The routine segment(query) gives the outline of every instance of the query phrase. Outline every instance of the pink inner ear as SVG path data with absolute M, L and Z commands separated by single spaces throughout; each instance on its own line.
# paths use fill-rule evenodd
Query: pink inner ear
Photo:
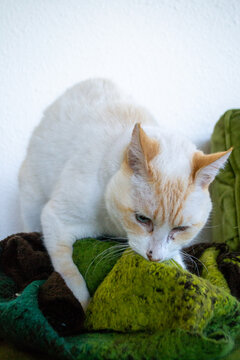
M 131 142 L 130 143 L 128 148 L 127 157 L 128 164 L 133 171 L 137 174 L 142 175 L 146 170 L 146 162 L 141 144 L 140 135 L 140 125 L 138 122 L 134 127 L 132 134 Z
M 159 152 L 159 147 L 160 149 L 159 143 L 155 140 L 148 137 L 138 122 L 134 127 L 132 134 L 131 140 L 128 148 L 127 157 L 127 162 L 130 168 L 137 174 L 143 176 L 150 175 L 148 174 L 149 166 L 148 168 L 149 163 Z
M 232 149 L 232 148 L 224 152 L 215 153 L 213 154 L 205 155 L 202 153 L 194 153 L 195 159 L 193 157 L 193 162 L 195 170 L 194 178 L 196 183 L 203 187 L 207 187 L 214 179 L 217 174 L 221 168 L 223 168 L 231 153 Z

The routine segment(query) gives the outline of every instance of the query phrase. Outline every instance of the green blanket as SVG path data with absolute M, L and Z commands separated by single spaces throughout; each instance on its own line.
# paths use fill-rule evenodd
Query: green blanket
M 94 260 L 99 251 L 107 248 L 114 247 L 116 243 L 109 242 L 105 243 L 92 239 L 77 241 L 74 246 L 74 259 L 82 273 L 86 275 L 87 284 L 92 294 L 95 292 L 92 302 L 89 307 L 86 320 L 86 333 L 70 337 L 60 337 L 49 324 L 39 309 L 37 296 L 39 288 L 44 281 L 35 281 L 26 287 L 20 296 L 15 297 L 16 287 L 12 280 L 2 273 L 0 283 L 0 294 L 1 298 L 0 307 L 0 335 L 20 346 L 24 345 L 53 356 L 65 359 L 148 359 L 214 359 L 229 353 L 234 348 L 234 341 L 240 327 L 240 305 L 236 298 L 229 294 L 230 290 L 226 287 L 212 285 L 209 281 L 192 274 L 171 263 L 158 264 L 149 262 L 136 254 L 124 254 L 111 262 L 112 269 L 103 280 L 98 276 L 109 271 L 109 261 L 102 259 L 98 265 L 98 260 Z M 213 259 L 214 248 L 209 248 L 209 262 Z M 210 272 L 216 272 L 217 265 L 212 263 L 212 268 Z M 90 272 L 89 266 L 93 267 Z M 220 276 L 218 281 L 222 281 Z
M 218 246 L 208 246 L 196 255 L 204 265 L 199 265 L 200 277 L 182 269 L 176 264 L 169 262 L 160 264 L 148 262 L 138 255 L 130 252 L 119 254 L 113 250 L 113 257 L 106 256 L 117 243 L 111 242 L 104 242 L 94 239 L 86 239 L 75 242 L 73 258 L 85 278 L 92 297 L 87 313 L 85 324 L 85 332 L 74 336 L 59 336 L 41 312 L 38 305 L 38 293 L 45 280 L 37 280 L 26 286 L 22 293 L 16 296 L 16 285 L 4 272 L 0 272 L 0 336 L 20 347 L 36 350 L 55 358 L 64 359 L 152 359 L 175 360 L 216 359 L 221 358 L 232 360 L 240 358 L 238 347 L 240 340 L 240 304 L 238 300 L 239 276 L 233 276 L 239 273 L 240 256 Z M 240 111 L 228 111 L 216 125 L 212 139 L 212 151 L 221 151 L 234 145 L 234 150 L 226 169 L 219 174 L 212 188 L 212 192 L 216 210 L 214 214 L 214 240 L 227 243 L 233 251 L 239 250 L 239 169 L 237 165 L 239 154 Z M 102 256 L 97 255 L 103 251 Z

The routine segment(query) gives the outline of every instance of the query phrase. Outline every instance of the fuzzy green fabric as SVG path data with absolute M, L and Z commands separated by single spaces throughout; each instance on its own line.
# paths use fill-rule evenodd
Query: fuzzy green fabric
M 228 110 L 220 119 L 215 126 L 211 141 L 211 152 L 223 151 L 233 147 L 234 148 L 228 162 L 225 167 L 224 171 L 220 171 L 211 187 L 212 200 L 214 205 L 213 214 L 213 242 L 223 242 L 229 245 L 230 249 L 234 251 L 240 249 L 240 110 Z
M 200 258 L 200 260 L 204 265 L 203 269 L 202 270 L 201 276 L 209 281 L 216 286 L 220 287 L 230 294 L 231 292 L 226 280 L 223 274 L 219 271 L 217 263 L 217 255 L 218 257 L 220 251 L 218 249 L 211 248 L 207 249 L 206 249 Z
M 131 256 L 123 254 L 109 274 L 98 288 L 88 309 L 86 325 L 89 330 L 105 330 L 109 329 L 122 332 L 141 331 L 154 331 L 169 329 L 181 329 L 201 334 L 212 334 L 223 330 L 223 325 L 228 327 L 234 316 L 236 321 L 236 327 L 240 326 L 239 305 L 235 298 L 227 294 L 222 288 L 214 286 L 207 281 L 169 263 L 158 264 L 147 261 L 137 254 Z
M 217 359 L 230 353 L 234 347 L 235 338 L 240 329 L 240 305 L 238 301 L 224 290 L 213 285 L 207 280 L 198 277 L 168 262 L 162 264 L 150 263 L 137 254 L 118 256 L 112 260 L 112 270 L 109 269 L 109 263 L 106 249 L 116 244 L 110 242 L 104 243 L 91 238 L 75 242 L 73 257 L 77 263 L 81 264 L 80 271 L 85 274 L 88 287 L 94 295 L 87 314 L 86 327 L 89 331 L 84 334 L 64 338 L 59 336 L 49 324 L 39 309 L 37 299 L 38 289 L 44 281 L 35 281 L 26 287 L 20 296 L 15 296 L 16 289 L 13 281 L 1 273 L 0 284 L 0 337 L 7 339 L 19 346 L 23 345 L 31 349 L 37 349 L 51 356 L 62 359 L 162 359 L 166 360 L 181 359 L 189 360 L 206 359 Z M 102 262 L 95 256 L 104 250 Z M 108 333 L 100 332 L 99 329 L 107 329 Z M 98 275 L 104 272 L 104 280 Z

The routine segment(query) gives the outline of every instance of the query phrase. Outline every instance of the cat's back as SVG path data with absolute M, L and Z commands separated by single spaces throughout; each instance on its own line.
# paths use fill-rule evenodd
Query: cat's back
M 103 79 L 89 79 L 78 84 L 69 89 L 52 104 L 46 110 L 40 123 L 35 129 L 31 137 L 27 151 L 26 157 L 21 167 L 19 175 L 20 188 L 22 183 L 33 181 L 37 184 L 46 195 L 50 193 L 65 165 L 67 161 L 77 153 L 81 156 L 86 158 L 89 153 L 96 149 L 94 157 L 95 162 L 109 146 L 113 139 L 126 128 L 131 128 L 134 123 L 148 121 L 152 117 L 143 109 L 134 105 L 132 99 L 123 93 L 113 82 Z
M 39 124 L 32 133 L 27 150 L 27 153 L 19 172 L 19 182 L 20 188 L 25 187 L 25 183 L 35 182 L 41 190 L 49 193 L 69 158 L 74 155 L 75 149 L 81 144 L 83 148 L 90 136 L 94 137 L 94 134 L 97 130 L 98 125 L 97 114 L 100 108 L 115 101 L 121 101 L 123 96 L 114 84 L 110 81 L 102 79 L 91 79 L 83 81 L 69 89 L 49 106 L 45 111 Z M 45 191 L 45 184 L 49 185 L 47 190 Z
M 101 120 L 100 117 L 101 109 L 115 102 L 120 102 L 125 100 L 124 96 L 114 83 L 108 80 L 102 79 L 88 79 L 90 80 L 83 81 L 70 88 L 47 108 L 44 113 L 40 123 L 35 129 L 31 138 L 29 146 L 30 148 L 33 143 L 37 144 L 36 138 L 40 137 L 39 141 L 46 139 L 48 140 L 48 144 L 52 143 L 56 146 L 61 144 L 61 148 L 62 150 L 65 144 L 64 154 L 69 152 L 73 146 L 75 139 L 79 139 L 86 129 L 91 128 L 93 133 L 96 127 Z

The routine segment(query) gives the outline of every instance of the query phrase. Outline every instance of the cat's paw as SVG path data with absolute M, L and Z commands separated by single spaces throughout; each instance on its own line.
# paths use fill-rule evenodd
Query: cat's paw
M 87 310 L 87 308 L 92 298 L 91 299 L 90 295 L 87 301 L 82 301 L 80 302 L 82 307 L 84 311 L 85 314 Z
M 77 290 L 79 291 L 74 292 L 74 294 L 77 299 L 80 303 L 85 313 L 86 313 L 87 308 L 91 299 L 89 292 L 86 286 L 80 286 L 82 287 Z

